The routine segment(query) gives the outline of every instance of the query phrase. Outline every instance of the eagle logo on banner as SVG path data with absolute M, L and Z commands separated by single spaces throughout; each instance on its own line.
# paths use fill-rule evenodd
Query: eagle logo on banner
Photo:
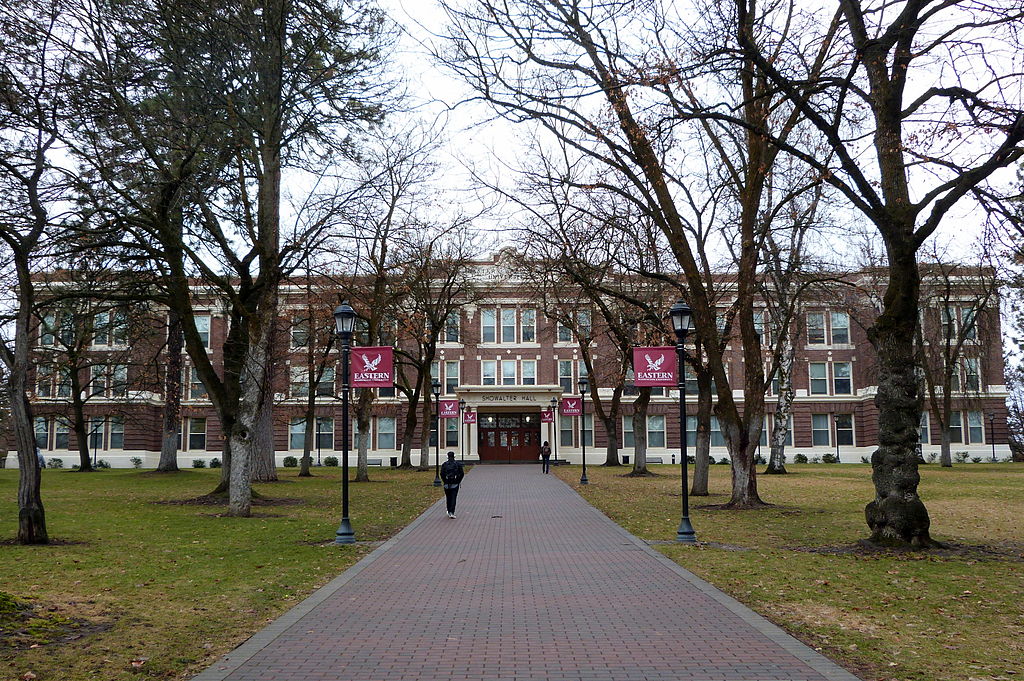
M 377 357 L 371 360 L 368 355 L 360 355 L 362 361 L 364 365 L 364 372 L 375 372 L 382 359 L 382 355 L 378 353 Z
M 652 360 L 649 354 L 645 354 L 644 357 L 647 363 L 647 372 L 653 372 L 660 371 L 661 367 L 665 360 L 665 355 L 660 355 L 657 360 Z

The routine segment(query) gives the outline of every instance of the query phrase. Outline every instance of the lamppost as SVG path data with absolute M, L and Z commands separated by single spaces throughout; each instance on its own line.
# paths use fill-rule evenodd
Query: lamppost
M 439 379 L 433 378 L 431 385 L 432 393 L 434 397 L 435 407 L 436 438 L 435 439 L 435 478 L 433 482 L 433 487 L 441 486 L 442 484 L 439 474 L 439 453 L 441 433 L 440 422 L 440 415 L 439 398 L 441 390 L 441 385 Z
M 355 310 L 345 301 L 334 310 L 336 332 L 341 343 L 342 357 L 342 479 L 342 519 L 336 534 L 335 544 L 351 544 L 355 542 L 355 535 L 350 523 L 349 512 L 349 478 L 348 469 L 349 447 L 349 411 L 350 389 L 350 348 L 356 317 Z
M 679 393 L 680 450 L 682 511 L 680 524 L 677 530 L 676 541 L 682 543 L 695 544 L 697 539 L 689 518 L 688 491 L 688 476 L 686 446 L 685 381 L 684 371 L 686 355 L 685 341 L 692 328 L 692 310 L 684 301 L 680 300 L 672 306 L 669 312 L 673 329 L 677 339 L 676 347 L 678 364 L 677 375 L 677 384 Z
M 460 453 L 460 458 L 463 463 L 466 446 L 468 445 L 468 428 L 466 428 L 464 433 L 465 437 L 461 442 Z M 459 399 L 459 419 L 464 420 L 464 415 L 466 407 L 466 403 L 465 399 Z
M 997 462 L 995 447 L 994 425 L 995 413 L 991 412 L 987 415 L 990 423 L 989 434 L 991 443 L 992 455 L 992 461 L 993 463 Z
M 552 446 L 553 461 L 557 465 L 558 458 L 557 453 L 557 443 L 559 432 L 556 420 L 558 417 L 557 413 L 558 399 L 553 396 L 550 401 L 552 414 L 552 438 L 551 442 Z
M 588 376 L 584 375 L 578 379 L 578 387 L 581 397 L 581 405 L 580 416 L 581 426 L 582 464 L 582 473 L 580 481 L 581 486 L 589 484 L 586 472 L 586 433 L 585 410 L 585 399 L 589 384 Z

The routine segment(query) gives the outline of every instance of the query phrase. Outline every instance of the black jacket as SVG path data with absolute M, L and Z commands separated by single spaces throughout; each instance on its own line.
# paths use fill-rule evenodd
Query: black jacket
M 448 460 L 443 463 L 440 468 L 440 477 L 445 484 L 458 485 L 462 480 L 464 476 L 464 471 L 461 465 L 457 462 L 453 460 Z

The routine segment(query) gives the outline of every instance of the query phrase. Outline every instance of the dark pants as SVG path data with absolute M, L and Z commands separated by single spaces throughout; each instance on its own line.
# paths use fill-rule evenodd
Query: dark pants
M 542 459 L 542 469 L 544 474 L 549 473 L 550 467 L 550 457 L 545 455 Z
M 444 490 L 446 501 L 446 505 L 448 513 L 455 513 L 456 501 L 459 489 L 458 485 L 450 487 L 446 484 Z

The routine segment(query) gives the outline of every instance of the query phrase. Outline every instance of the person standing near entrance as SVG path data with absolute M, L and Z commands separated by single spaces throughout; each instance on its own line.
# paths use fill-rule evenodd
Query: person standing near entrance
M 447 451 L 447 461 L 440 467 L 440 474 L 446 499 L 446 504 L 448 517 L 453 519 L 456 518 L 455 512 L 456 502 L 460 484 L 464 476 L 464 471 L 462 467 L 455 459 L 455 455 L 453 451 Z
M 540 454 L 542 459 L 543 471 L 545 474 L 549 473 L 550 467 L 551 448 L 548 441 L 544 441 L 540 449 Z

